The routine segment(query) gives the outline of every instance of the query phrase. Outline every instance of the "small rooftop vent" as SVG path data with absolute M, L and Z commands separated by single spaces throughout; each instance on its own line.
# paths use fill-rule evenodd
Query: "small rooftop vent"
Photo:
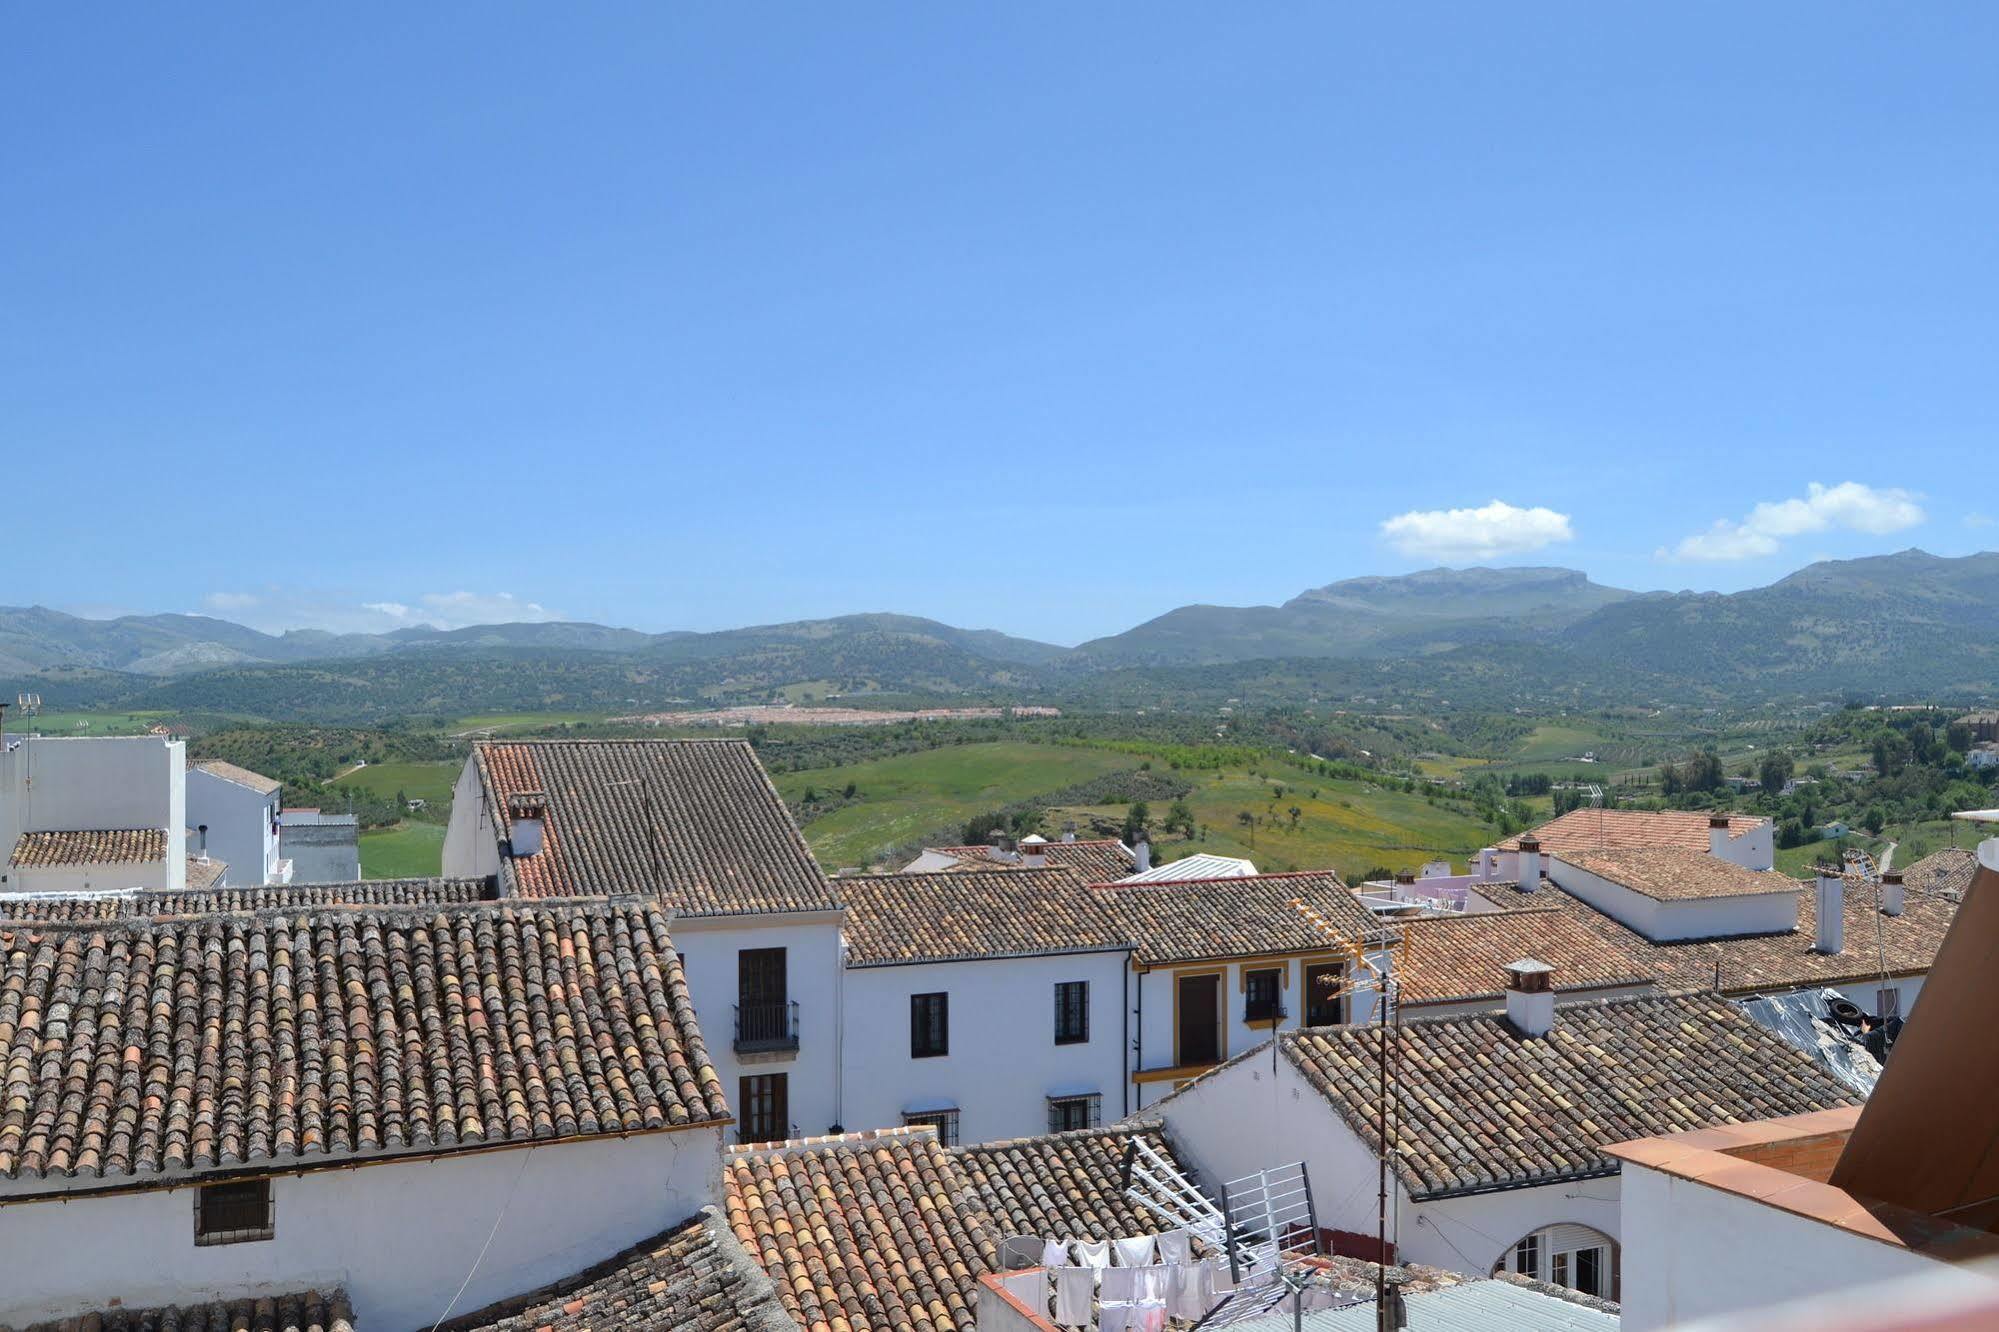
M 1890 871 L 1882 873 L 1880 891 L 1880 908 L 1883 914 L 1893 917 L 1899 917 L 1904 913 L 1906 898 L 1904 876 L 1900 871 Z
M 539 791 L 524 791 L 511 794 L 506 801 L 509 824 L 509 851 L 514 858 L 525 858 L 538 854 L 543 846 L 548 803 L 546 793 Z
M 1507 980 L 1505 993 L 1508 1020 L 1523 1037 L 1538 1038 L 1547 1036 L 1555 1023 L 1554 967 L 1529 957 L 1505 965 Z
M 533 818 L 538 819 L 545 817 L 548 805 L 548 798 L 545 792 L 537 790 L 513 792 L 506 799 L 506 808 L 509 819 Z

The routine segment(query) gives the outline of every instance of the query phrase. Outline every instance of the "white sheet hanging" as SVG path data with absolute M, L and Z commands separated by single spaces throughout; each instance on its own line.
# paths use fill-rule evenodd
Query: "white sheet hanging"
M 1053 1269 L 1055 1287 L 1054 1322 L 1068 1326 L 1088 1326 L 1093 1320 L 1094 1270 L 1084 1267 L 1063 1267 Z
M 1104 1270 L 1099 1289 L 1099 1298 L 1104 1303 L 1131 1303 L 1139 1298 L 1138 1268 L 1124 1267 L 1112 1267 Z
M 1192 1244 L 1190 1234 L 1184 1230 L 1174 1230 L 1160 1234 L 1157 1238 L 1159 1262 L 1170 1264 L 1188 1264 L 1192 1262 Z
M 1049 1240 L 1045 1242 L 1042 1255 L 1041 1265 L 1048 1268 L 1054 1268 L 1072 1265 L 1068 1241 Z
M 1111 1244 L 1106 1241 L 1097 1241 L 1075 1240 L 1072 1245 L 1078 1264 L 1097 1270 L 1108 1268 L 1111 1263 Z
M 1128 1267 L 1141 1267 L 1151 1264 L 1154 1260 L 1156 1236 L 1149 1234 L 1135 1237 L 1117 1238 L 1114 1242 L 1117 1264 Z

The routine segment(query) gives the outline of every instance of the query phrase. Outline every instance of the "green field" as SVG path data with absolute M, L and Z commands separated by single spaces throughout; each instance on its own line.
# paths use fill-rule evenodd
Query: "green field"
M 394 827 L 362 833 L 359 838 L 359 853 L 363 878 L 372 879 L 435 876 L 441 872 L 441 857 L 445 831 L 443 825 L 407 822 Z
M 1196 790 L 1186 798 L 1206 836 L 1190 842 L 1160 837 L 1154 841 L 1160 860 L 1174 859 L 1197 851 L 1250 858 L 1263 871 L 1332 868 L 1350 880 L 1371 868 L 1414 869 L 1430 859 L 1448 858 L 1461 867 L 1472 853 L 1497 839 L 1497 830 L 1448 805 L 1431 805 L 1423 795 L 1383 789 L 1367 782 L 1288 775 L 1279 767 L 1261 779 L 1242 771 L 1198 774 Z M 1115 821 L 1123 817 L 1121 807 L 1053 811 L 1052 820 L 1074 817 L 1084 823 L 1091 815 Z M 1253 830 L 1242 825 L 1239 815 L 1246 812 L 1259 821 Z M 1150 812 L 1156 826 L 1167 811 L 1155 805 Z M 1294 826 L 1289 811 L 1295 806 L 1301 812 Z M 1282 797 L 1273 794 L 1280 783 L 1286 789 Z
M 858 789 L 859 800 L 806 823 L 804 831 L 816 855 L 829 869 L 848 865 L 1001 806 L 1054 791 L 1113 772 L 1138 767 L 1141 757 L 1104 750 L 1009 742 L 953 746 L 861 763 L 780 774 L 774 778 L 782 794 L 795 808 L 807 788 L 836 793 L 852 782 Z
M 537 712 L 523 713 L 482 714 L 459 718 L 447 724 L 446 730 L 456 736 L 475 731 L 501 733 L 538 730 L 560 726 L 602 722 L 612 714 L 598 712 Z
M 1795 876 L 1807 875 L 1816 864 L 1837 862 L 1844 847 L 1851 846 L 1878 857 L 1890 841 L 1898 843 L 1892 866 L 1905 867 L 1937 851 L 1956 845 L 1970 849 L 1977 845 L 1978 831 L 1956 821 L 1945 819 L 1887 826 L 1878 838 L 1857 829 L 1844 841 L 1822 840 L 1776 851 L 1776 869 Z
M 455 782 L 464 764 L 454 762 L 389 762 L 369 765 L 341 775 L 332 785 L 367 790 L 385 798 L 393 798 L 399 790 L 408 798 L 425 800 L 432 811 L 441 815 L 447 811 Z
M 124 736 L 142 734 L 169 714 L 158 712 L 109 712 L 105 713 L 43 712 L 31 720 L 22 718 L 10 701 L 5 728 L 11 733 L 33 730 L 47 737 Z

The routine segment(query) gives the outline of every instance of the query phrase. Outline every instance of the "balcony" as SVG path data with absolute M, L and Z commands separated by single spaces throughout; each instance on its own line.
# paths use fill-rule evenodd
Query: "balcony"
M 735 1009 L 735 1027 L 734 1050 L 739 1054 L 795 1052 L 799 1045 L 799 1006 L 796 1000 L 788 1002 L 737 1005 Z
M 1264 1001 L 1245 1004 L 1244 1022 L 1251 1025 L 1266 1022 L 1280 1022 L 1288 1018 L 1289 1014 L 1282 1001 Z

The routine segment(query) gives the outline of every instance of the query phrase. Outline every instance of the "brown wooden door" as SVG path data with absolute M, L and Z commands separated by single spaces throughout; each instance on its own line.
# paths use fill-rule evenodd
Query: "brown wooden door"
M 1341 1024 L 1344 1020 L 1344 967 L 1339 963 L 1309 963 L 1305 970 L 1305 1025 L 1313 1027 Z
M 788 1076 L 783 1073 L 742 1077 L 739 1081 L 739 1141 L 749 1143 L 781 1140 L 789 1137 L 788 1094 Z
M 1178 1046 L 1176 1062 L 1180 1066 L 1215 1063 L 1221 1059 L 1219 1006 L 1221 995 L 1221 979 L 1217 974 L 1179 977 L 1176 990 L 1177 1004 Z

